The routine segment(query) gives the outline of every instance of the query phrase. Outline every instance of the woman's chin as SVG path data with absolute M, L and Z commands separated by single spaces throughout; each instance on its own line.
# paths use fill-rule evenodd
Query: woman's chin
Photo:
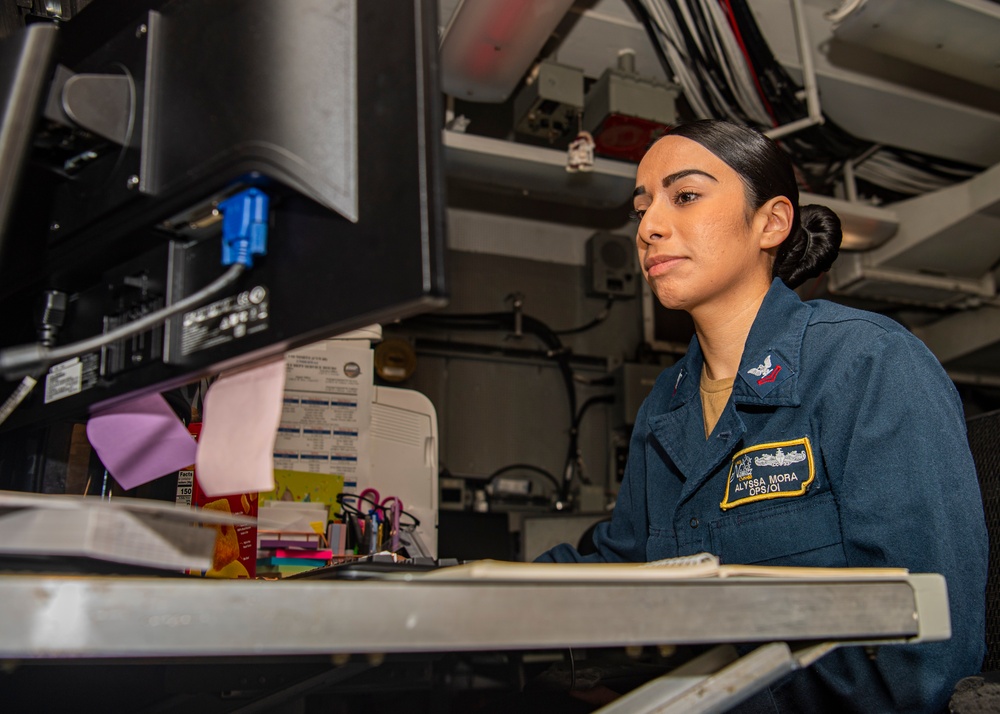
M 663 284 L 666 281 L 657 281 L 653 280 L 651 286 L 652 292 L 661 305 L 667 309 L 674 310 L 687 310 L 691 303 L 687 296 L 679 292 L 675 286 Z

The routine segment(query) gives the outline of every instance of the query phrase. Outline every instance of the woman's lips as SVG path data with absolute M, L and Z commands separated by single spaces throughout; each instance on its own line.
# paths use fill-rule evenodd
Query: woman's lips
M 645 261 L 645 266 L 648 277 L 653 278 L 664 274 L 677 265 L 684 259 L 676 256 L 657 256 L 649 258 Z

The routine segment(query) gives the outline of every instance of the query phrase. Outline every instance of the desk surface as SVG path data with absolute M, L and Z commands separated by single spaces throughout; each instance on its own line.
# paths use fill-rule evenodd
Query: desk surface
M 890 580 L 781 580 L 769 578 L 690 579 L 667 582 L 602 581 L 589 583 L 469 581 L 219 581 L 169 578 L 0 575 L 0 659 L 208 656 L 423 652 L 780 641 L 872 642 L 946 638 L 950 632 L 944 579 L 937 575 L 914 575 Z

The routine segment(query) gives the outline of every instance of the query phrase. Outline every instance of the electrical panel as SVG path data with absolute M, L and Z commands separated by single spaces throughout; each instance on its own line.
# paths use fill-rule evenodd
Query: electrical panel
M 584 126 L 594 137 L 596 154 L 636 162 L 640 160 L 651 142 L 663 134 L 666 128 L 677 121 L 676 101 L 681 89 L 675 85 L 641 76 L 631 71 L 629 62 L 622 62 L 619 68 L 608 68 L 588 91 L 584 111 Z
M 530 81 L 517 96 L 514 102 L 515 132 L 547 140 L 553 144 L 562 139 L 576 136 L 579 128 L 580 116 L 584 106 L 584 77 L 581 69 L 550 62 L 542 62 L 533 73 Z

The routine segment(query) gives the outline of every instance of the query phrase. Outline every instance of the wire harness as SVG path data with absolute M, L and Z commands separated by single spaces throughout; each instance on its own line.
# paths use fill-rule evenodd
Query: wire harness
M 266 254 L 269 213 L 269 197 L 259 189 L 251 188 L 238 193 L 222 202 L 219 207 L 223 215 L 223 265 L 230 265 L 229 269 L 213 282 L 192 294 L 161 309 L 99 335 L 63 346 L 51 347 L 40 342 L 0 349 L 0 375 L 9 380 L 38 374 L 52 365 L 86 353 L 96 351 L 119 340 L 123 340 L 156 327 L 172 316 L 192 309 L 234 282 L 252 263 L 253 256 Z

